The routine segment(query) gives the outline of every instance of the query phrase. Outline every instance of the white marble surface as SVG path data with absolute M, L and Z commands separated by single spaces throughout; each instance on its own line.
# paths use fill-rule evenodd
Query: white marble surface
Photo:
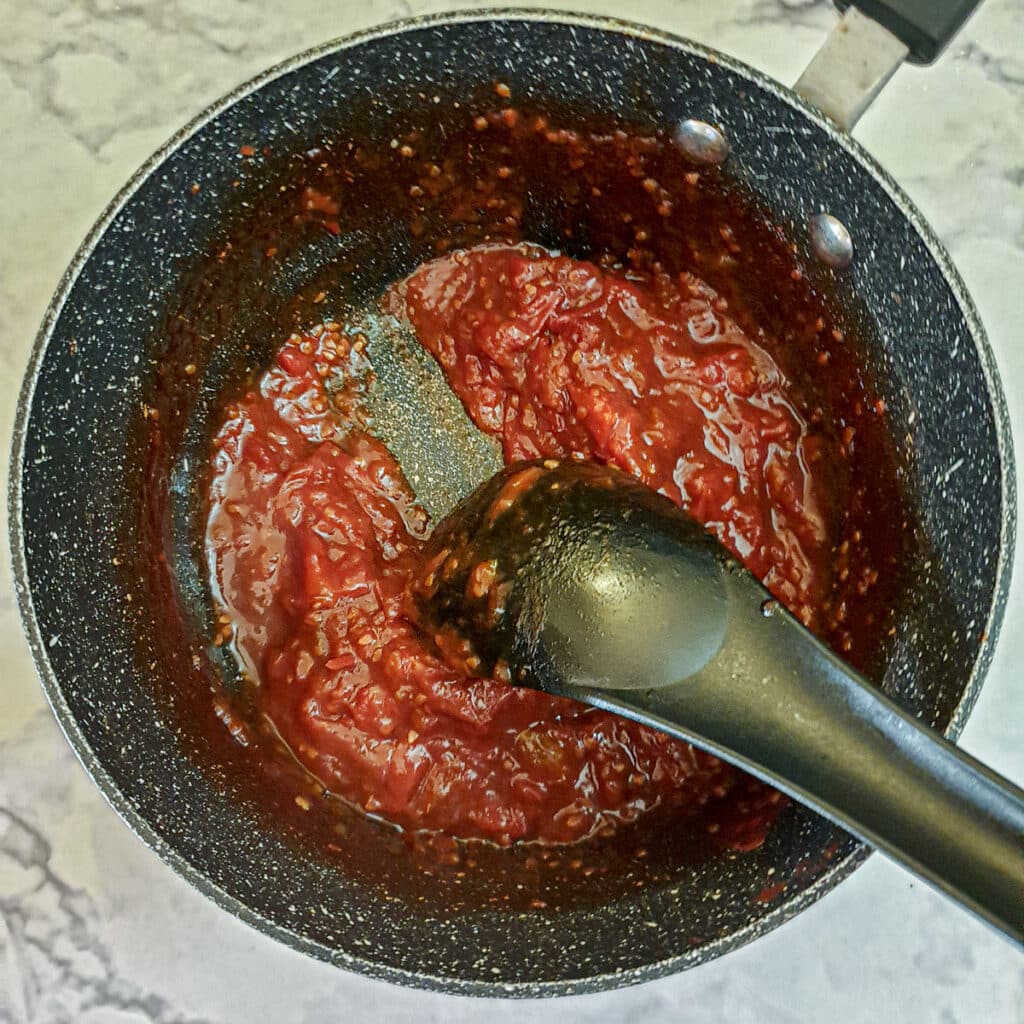
M 0 1021 L 99 1024 L 138 1022 L 259 1022 L 533 1020 L 632 1020 L 737 1024 L 814 1021 L 1021 1024 L 1024 1020 L 1024 959 L 1001 940 L 878 857 L 821 904 L 754 945 L 698 970 L 633 989 L 548 1003 L 482 1002 L 414 992 L 360 979 L 304 958 L 252 931 L 202 899 L 135 839 L 94 790 L 63 740 L 37 685 L 5 570 L 0 585 L 0 634 L 6 665 L 0 690 Z M 0 435 L 9 438 L 17 390 L 34 332 L 59 275 L 87 228 L 119 185 L 164 138 L 211 100 L 268 64 L 322 40 L 392 18 L 450 6 L 434 0 L 288 0 L 219 0 L 0 0 Z M 1001 365 L 1019 447 L 1024 448 L 1024 8 L 1020 0 L 988 0 L 936 68 L 901 70 L 858 129 L 858 137 L 904 185 L 946 241 L 980 308 Z M 835 17 L 823 0 L 577 0 L 576 9 L 622 14 L 710 43 L 786 81 L 793 81 Z M 1011 778 L 1024 779 L 1024 569 L 1019 569 L 994 667 L 962 742 Z

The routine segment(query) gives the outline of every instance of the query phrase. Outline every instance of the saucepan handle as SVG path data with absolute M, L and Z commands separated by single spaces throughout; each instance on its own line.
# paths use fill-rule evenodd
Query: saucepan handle
M 892 75 L 906 59 L 916 63 L 930 63 L 937 57 L 982 0 L 855 0 L 837 0 L 837 7 L 845 13 L 794 86 L 796 92 L 849 132 Z
M 908 59 L 913 63 L 930 64 L 937 58 L 980 4 L 981 0 L 856 0 L 855 4 L 848 0 L 836 0 L 836 6 L 843 12 L 852 6 L 887 30 L 905 44 L 909 52 Z

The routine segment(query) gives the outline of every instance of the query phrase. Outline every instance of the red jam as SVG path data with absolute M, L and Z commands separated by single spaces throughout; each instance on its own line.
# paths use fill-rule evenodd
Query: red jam
M 241 660 L 256 683 L 256 701 L 296 757 L 332 792 L 397 825 L 507 843 L 535 840 L 563 844 L 612 830 L 657 806 L 688 814 L 731 798 L 741 817 L 727 829 L 733 846 L 758 846 L 777 811 L 779 796 L 711 756 L 616 716 L 492 680 L 460 678 L 401 614 L 405 587 L 417 564 L 428 525 L 394 459 L 362 426 L 355 391 L 371 369 L 359 340 L 330 325 L 288 340 L 254 391 L 232 407 L 216 440 L 207 540 L 211 577 Z M 771 357 L 740 330 L 714 292 L 689 274 L 673 277 L 613 272 L 529 247 L 481 246 L 427 263 L 388 296 L 391 310 L 409 320 L 480 429 L 501 439 L 507 460 L 580 454 L 619 466 L 691 510 L 812 628 L 831 584 L 830 561 L 837 501 L 821 471 L 838 453 L 800 417 L 792 387 Z

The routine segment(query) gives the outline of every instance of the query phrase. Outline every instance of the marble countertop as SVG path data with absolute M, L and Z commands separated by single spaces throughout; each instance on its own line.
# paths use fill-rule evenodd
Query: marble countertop
M 812 1021 L 1023 1024 L 1024 958 L 1001 939 L 877 856 L 819 905 L 755 944 L 694 971 L 627 990 L 544 1003 L 483 1002 L 411 991 L 372 982 L 304 958 L 236 921 L 192 890 L 132 835 L 85 777 L 47 708 L 21 632 L 4 545 L 0 595 L 0 636 L 8 663 L 0 693 L 0 1022 L 99 1024 L 266 1021 L 281 1024 L 373 1019 L 378 1021 L 631 1020 L 741 1024 Z M 0 436 L 9 439 L 20 380 L 40 317 L 72 252 L 110 197 L 152 150 L 209 102 L 264 67 L 315 43 L 389 19 L 454 6 L 433 0 L 369 0 L 325 5 L 319 0 L 34 0 L 0 0 L 0 167 Z M 1024 449 L 1024 191 L 1024 6 L 1019 0 L 988 0 L 938 64 L 929 70 L 902 68 L 858 127 L 857 136 L 905 187 L 948 246 L 982 313 L 1005 380 L 1019 455 Z M 576 0 L 575 9 L 628 16 L 708 43 L 789 83 L 794 80 L 836 17 L 826 0 L 631 0 Z M 1024 693 L 1018 668 L 1024 656 L 1024 572 L 1018 570 L 995 663 L 962 743 L 1001 772 L 1024 781 Z

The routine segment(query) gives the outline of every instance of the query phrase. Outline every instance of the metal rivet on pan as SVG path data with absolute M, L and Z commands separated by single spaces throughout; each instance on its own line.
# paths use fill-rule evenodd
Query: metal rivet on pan
M 821 261 L 834 268 L 841 269 L 850 265 L 853 257 L 853 242 L 849 231 L 843 223 L 835 217 L 826 213 L 817 213 L 810 218 L 809 227 L 811 245 L 815 254 Z
M 723 163 L 730 153 L 730 144 L 721 131 L 707 122 L 691 118 L 683 121 L 679 126 L 675 134 L 675 140 L 682 151 L 694 162 L 704 165 L 717 165 Z

